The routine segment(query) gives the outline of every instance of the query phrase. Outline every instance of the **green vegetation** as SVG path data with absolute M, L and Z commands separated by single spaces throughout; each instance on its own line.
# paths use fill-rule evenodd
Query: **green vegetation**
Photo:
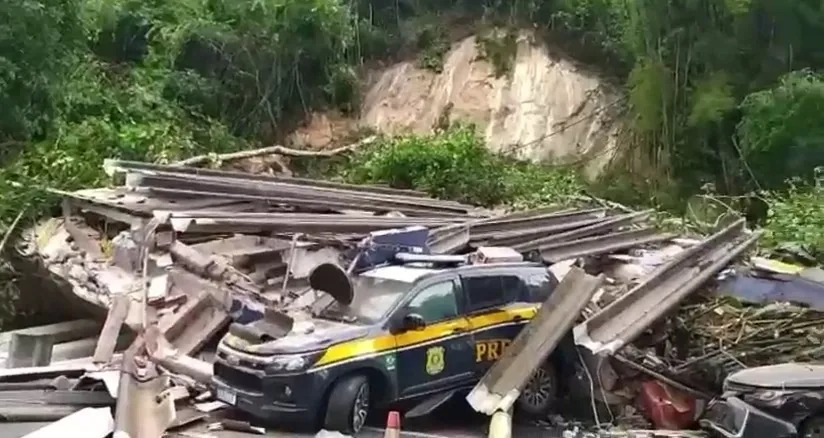
M 824 262 L 824 206 L 824 179 L 820 175 L 813 186 L 805 188 L 791 187 L 787 193 L 771 193 L 767 195 L 767 202 L 771 206 L 765 228 L 766 232 L 764 242 L 768 247 L 778 248 L 787 247 L 798 247 L 820 262 Z
M 494 68 L 496 76 L 499 77 L 509 74 L 514 66 L 517 50 L 517 33 L 516 29 L 509 27 L 500 28 L 496 27 L 484 32 L 479 32 L 476 38 L 480 56 L 484 59 L 491 63 Z
M 450 48 L 450 43 L 446 34 L 441 27 L 436 24 L 426 24 L 421 30 L 418 35 L 416 44 L 418 52 L 418 65 L 422 68 L 428 69 L 438 73 L 443 72 L 443 65 L 445 56 Z
M 344 175 L 349 181 L 359 183 L 385 183 L 397 188 L 412 188 L 425 190 L 432 196 L 480 205 L 489 206 L 512 204 L 523 207 L 553 204 L 567 204 L 586 187 L 574 169 L 566 167 L 550 167 L 521 162 L 490 152 L 471 126 L 454 126 L 444 132 L 427 136 L 408 136 L 385 139 L 356 153 L 346 165 Z
M 103 182 L 102 159 L 113 157 L 169 162 L 186 155 L 225 151 L 271 143 L 310 110 L 325 106 L 350 111 L 357 107 L 359 69 L 367 60 L 417 56 L 421 66 L 440 70 L 452 30 L 461 25 L 506 30 L 503 37 L 482 33 L 479 43 L 482 53 L 502 75 L 511 69 L 515 44 L 513 29 L 530 28 L 552 44 L 626 85 L 629 121 L 624 146 L 631 153 L 592 188 L 600 195 L 634 204 L 653 205 L 684 213 L 685 200 L 711 186 L 716 196 L 768 200 L 766 244 L 802 243 L 821 258 L 824 195 L 814 169 L 824 165 L 824 50 L 824 6 L 817 0 L 400 0 L 259 0 L 253 1 L 21 0 L 0 4 L 0 231 L 2 235 L 22 210 L 31 218 L 42 213 L 43 186 L 70 189 Z M 585 188 L 571 169 L 541 168 L 487 153 L 467 127 L 434 136 L 390 139 L 355 156 L 347 175 L 357 181 L 389 181 L 397 185 L 424 187 L 436 194 L 487 204 L 504 201 L 530 205 L 567 199 Z

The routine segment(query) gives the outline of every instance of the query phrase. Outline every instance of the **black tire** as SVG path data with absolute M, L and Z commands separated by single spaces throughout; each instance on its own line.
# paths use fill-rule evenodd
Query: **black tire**
M 824 438 L 824 416 L 819 415 L 810 418 L 805 421 L 800 429 L 799 437 L 804 438 Z
M 554 406 L 558 395 L 558 380 L 555 368 L 551 362 L 547 361 L 539 368 L 535 372 L 530 378 L 525 386 L 516 402 L 516 408 L 518 412 L 532 418 L 545 418 Z
M 370 389 L 367 377 L 363 375 L 354 375 L 344 377 L 337 381 L 329 395 L 324 424 L 324 428 L 331 431 L 337 431 L 349 435 L 357 434 L 364 426 L 370 407 Z

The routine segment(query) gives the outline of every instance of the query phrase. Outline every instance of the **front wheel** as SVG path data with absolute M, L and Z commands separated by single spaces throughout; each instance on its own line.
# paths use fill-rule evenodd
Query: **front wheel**
M 824 416 L 817 416 L 811 418 L 804 422 L 801 428 L 801 432 L 799 436 L 803 438 L 824 438 Z
M 335 383 L 328 400 L 324 425 L 325 429 L 351 435 L 360 432 L 366 421 L 370 406 L 370 389 L 367 377 L 362 375 L 355 375 L 345 377 Z
M 523 413 L 530 417 L 537 418 L 542 418 L 548 415 L 555 402 L 557 395 L 557 375 L 555 369 L 549 361 L 547 361 L 535 371 L 528 381 L 516 402 L 516 406 L 519 412 Z

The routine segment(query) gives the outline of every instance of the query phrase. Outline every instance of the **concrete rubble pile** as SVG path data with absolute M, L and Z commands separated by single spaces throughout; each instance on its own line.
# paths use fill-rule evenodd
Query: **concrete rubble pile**
M 554 322 L 551 310 L 528 336 L 546 338 L 552 330 L 572 331 L 582 365 L 576 376 L 586 390 L 588 416 L 637 429 L 692 429 L 726 374 L 746 367 L 822 357 L 819 309 L 777 303 L 769 292 L 756 299 L 735 292 L 733 279 L 764 266 L 732 267 L 759 237 L 737 220 L 704 240 L 663 233 L 646 223 L 651 212 L 628 212 L 610 208 L 546 209 L 500 215 L 459 203 L 432 199 L 416 191 L 195 168 L 110 160 L 105 168 L 121 186 L 58 193 L 63 197 L 63 215 L 40 224 L 20 250 L 22 255 L 36 261 L 55 280 L 65 283 L 84 306 L 100 310 L 99 317 L 0 334 L 0 349 L 6 348 L 6 369 L 0 371 L 0 418 L 8 422 L 44 422 L 44 427 L 30 436 L 57 437 L 83 426 L 88 437 L 103 437 L 116 430 L 138 437 L 154 438 L 199 422 L 213 422 L 209 430 L 232 429 L 254 434 L 262 432 L 256 425 L 232 419 L 226 405 L 214 400 L 210 387 L 215 340 L 234 322 L 267 321 L 288 331 L 317 300 L 307 278 L 314 268 L 327 262 L 341 266 L 350 273 L 356 264 L 380 264 L 392 254 L 387 247 L 423 248 L 435 254 L 466 254 L 480 247 L 511 247 L 533 261 L 543 261 L 562 279 L 569 269 L 601 274 L 599 282 L 585 282 L 589 295 L 556 299 L 576 312 Z M 503 372 L 483 381 L 486 398 L 500 404 L 508 391 L 517 391 L 535 367 L 518 360 L 519 348 L 548 354 L 554 346 L 516 339 L 510 353 L 520 372 Z M 601 424 L 597 433 L 618 435 Z M 580 427 L 570 426 L 566 436 L 576 436 Z M 40 400 L 35 406 L 22 400 Z

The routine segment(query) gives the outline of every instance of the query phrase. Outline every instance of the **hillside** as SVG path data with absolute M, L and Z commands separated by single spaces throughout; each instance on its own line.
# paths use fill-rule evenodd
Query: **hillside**
M 633 205 L 657 206 L 675 216 L 689 214 L 711 222 L 717 214 L 741 211 L 766 228 L 765 249 L 792 243 L 820 259 L 824 250 L 824 197 L 817 168 L 824 165 L 824 81 L 818 73 L 824 65 L 824 5 L 812 0 L 646 1 L 642 0 L 468 1 L 295 0 L 138 2 L 133 0 L 30 0 L 0 5 L 0 165 L 0 232 L 5 235 L 40 216 L 51 205 L 43 188 L 73 189 L 107 182 L 100 165 L 108 157 L 168 162 L 186 156 L 239 150 L 293 140 L 305 143 L 320 119 L 321 147 L 345 143 L 368 127 L 387 134 L 377 144 L 327 168 L 324 176 L 416 186 L 434 194 L 458 196 L 486 204 L 568 203 L 584 192 Z M 347 122 L 342 136 L 321 121 L 336 114 Z M 472 121 L 475 131 L 449 126 Z

